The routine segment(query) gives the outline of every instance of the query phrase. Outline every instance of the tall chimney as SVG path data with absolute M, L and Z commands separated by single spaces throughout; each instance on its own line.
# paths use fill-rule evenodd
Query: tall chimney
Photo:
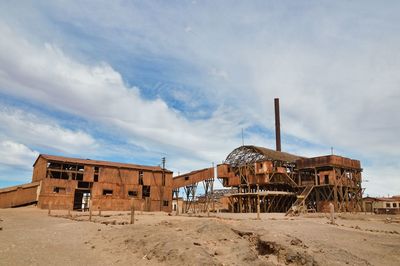
M 281 143 L 280 126 L 280 117 L 279 102 L 279 98 L 275 98 L 274 100 L 275 112 L 275 126 L 276 144 L 276 151 L 281 151 Z

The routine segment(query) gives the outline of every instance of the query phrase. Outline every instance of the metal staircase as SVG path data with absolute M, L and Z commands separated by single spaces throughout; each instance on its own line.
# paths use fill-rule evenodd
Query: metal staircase
M 308 185 L 310 186 L 306 186 L 300 195 L 297 195 L 297 199 L 296 200 L 291 207 L 286 213 L 285 216 L 298 213 L 301 211 L 306 211 L 305 202 L 305 201 L 310 194 L 314 187 L 314 185 Z

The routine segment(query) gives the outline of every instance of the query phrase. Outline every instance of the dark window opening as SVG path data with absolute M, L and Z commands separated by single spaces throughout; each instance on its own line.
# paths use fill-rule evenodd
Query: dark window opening
M 49 169 L 47 177 L 51 178 L 69 180 L 83 180 L 83 171 L 84 167 L 83 165 L 71 164 L 65 163 L 65 164 L 54 162 L 50 162 L 47 164 L 47 168 Z
M 98 182 L 98 174 L 94 174 L 94 182 Z
M 112 195 L 113 194 L 113 190 L 104 189 L 103 191 L 103 195 L 107 195 L 105 196 L 109 195 Z
M 50 162 L 47 164 L 47 167 L 50 169 L 61 169 L 62 165 L 60 163 Z
M 329 184 L 329 175 L 325 175 L 324 178 L 324 182 L 325 184 Z
M 94 167 L 94 172 L 97 173 L 99 172 L 99 167 Z
M 71 164 L 63 164 L 63 168 L 62 168 L 63 170 L 72 171 L 76 171 L 77 169 L 77 165 Z
M 189 180 L 189 176 L 185 176 L 185 181 Z
M 69 173 L 65 172 L 62 172 L 62 174 L 61 179 L 65 179 L 66 180 L 71 179 L 69 177 Z
M 227 172 L 230 173 L 230 167 L 228 165 L 227 170 Z
M 133 197 L 137 197 L 138 193 L 137 191 L 128 191 L 128 196 Z
M 261 162 L 259 167 L 262 168 L 263 168 L 263 164 Z
M 76 173 L 76 180 L 81 181 L 83 180 L 83 174 L 78 173 L 77 175 Z
M 61 177 L 61 172 L 55 171 L 48 171 L 48 176 L 49 178 L 60 179 Z
M 66 192 L 66 188 L 62 187 L 54 187 L 53 190 L 54 193 L 65 193 Z
M 393 207 L 396 208 L 397 208 L 397 203 L 393 203 Z
M 163 206 L 166 207 L 170 206 L 169 205 L 169 201 L 165 201 L 164 199 L 163 204 Z
M 78 184 L 78 188 L 91 188 L 91 184 L 93 183 L 89 182 L 79 181 Z
M 389 208 L 391 207 L 390 203 L 386 203 L 386 207 Z
M 143 186 L 142 189 L 142 197 L 150 197 L 150 186 Z
M 138 181 L 139 185 L 143 185 L 143 178 L 144 174 L 142 170 L 140 170 L 139 173 Z

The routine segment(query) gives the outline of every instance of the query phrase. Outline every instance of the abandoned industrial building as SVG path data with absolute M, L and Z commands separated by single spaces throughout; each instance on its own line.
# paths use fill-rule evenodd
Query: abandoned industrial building
M 249 145 L 236 148 L 228 155 L 223 164 L 217 165 L 217 178 L 222 181 L 224 187 L 231 188 L 231 192 L 226 194 L 229 200 L 229 212 L 285 212 L 289 214 L 312 211 L 317 212 L 327 211 L 328 204 L 332 202 L 336 210 L 344 212 L 361 211 L 363 207 L 362 202 L 362 196 L 363 190 L 361 186 L 362 178 L 361 174 L 362 170 L 360 161 L 336 155 L 331 155 L 308 158 L 283 152 L 281 150 L 279 104 L 279 99 L 275 99 L 276 150 Z M 185 195 L 185 211 L 200 209 L 208 209 L 210 204 L 214 204 L 213 191 L 214 172 L 212 168 L 208 168 L 181 175 L 173 179 L 174 197 L 179 196 L 179 188 L 183 187 Z M 196 194 L 197 188 L 201 182 L 204 194 L 199 203 Z
M 171 187 L 172 183 L 172 172 L 157 166 L 148 166 L 72 158 L 40 154 L 33 166 L 32 184 L 28 187 L 16 187 L 4 191 L 0 190 L 0 207 L 12 207 L 36 201 L 39 208 L 43 208 L 83 210 L 88 208 L 89 198 L 92 208 L 104 210 L 129 210 L 132 201 L 136 208 L 148 211 L 171 211 L 172 201 Z
M 174 177 L 172 172 L 160 166 L 148 166 L 46 155 L 40 155 L 33 166 L 32 183 L 0 190 L 0 207 L 12 207 L 34 202 L 41 208 L 84 210 L 89 207 L 89 198 L 91 208 L 105 210 L 129 210 L 132 203 L 139 210 L 172 212 L 172 205 L 177 206 L 174 210 L 183 212 L 216 211 L 216 205 L 231 212 L 284 212 L 291 214 L 306 212 L 326 212 L 329 203 L 333 203 L 336 211 L 350 212 L 363 210 L 362 195 L 362 170 L 360 161 L 332 154 L 310 158 L 281 151 L 279 105 L 279 100 L 275 98 L 275 116 L 276 150 L 250 145 L 243 145 L 231 151 L 221 165 L 194 171 Z M 218 179 L 226 190 L 223 196 L 214 194 L 214 183 Z M 184 192 L 184 197 L 180 197 L 180 192 Z

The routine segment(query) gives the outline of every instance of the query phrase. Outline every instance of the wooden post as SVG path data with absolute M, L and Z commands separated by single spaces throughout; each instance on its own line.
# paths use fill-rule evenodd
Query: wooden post
M 89 221 L 93 220 L 92 219 L 92 212 L 91 199 L 88 199 L 89 211 Z
M 179 216 L 179 192 L 176 200 L 176 216 Z
M 257 220 L 260 220 L 260 202 L 259 189 L 259 185 L 257 185 Z
M 51 213 L 51 206 L 52 208 L 51 203 L 49 203 L 48 208 L 48 214 L 50 217 Z
M 135 212 L 135 208 L 133 198 L 131 201 L 131 215 L 130 224 L 134 224 L 134 218 L 135 220 L 134 216 Z
M 98 206 L 98 216 L 101 217 L 101 208 L 102 207 Z
M 335 224 L 334 219 L 334 205 L 331 203 L 329 203 L 330 217 L 331 224 Z
M 176 216 L 179 216 L 179 189 L 178 187 L 175 191 L 174 189 L 174 194 L 176 198 Z

